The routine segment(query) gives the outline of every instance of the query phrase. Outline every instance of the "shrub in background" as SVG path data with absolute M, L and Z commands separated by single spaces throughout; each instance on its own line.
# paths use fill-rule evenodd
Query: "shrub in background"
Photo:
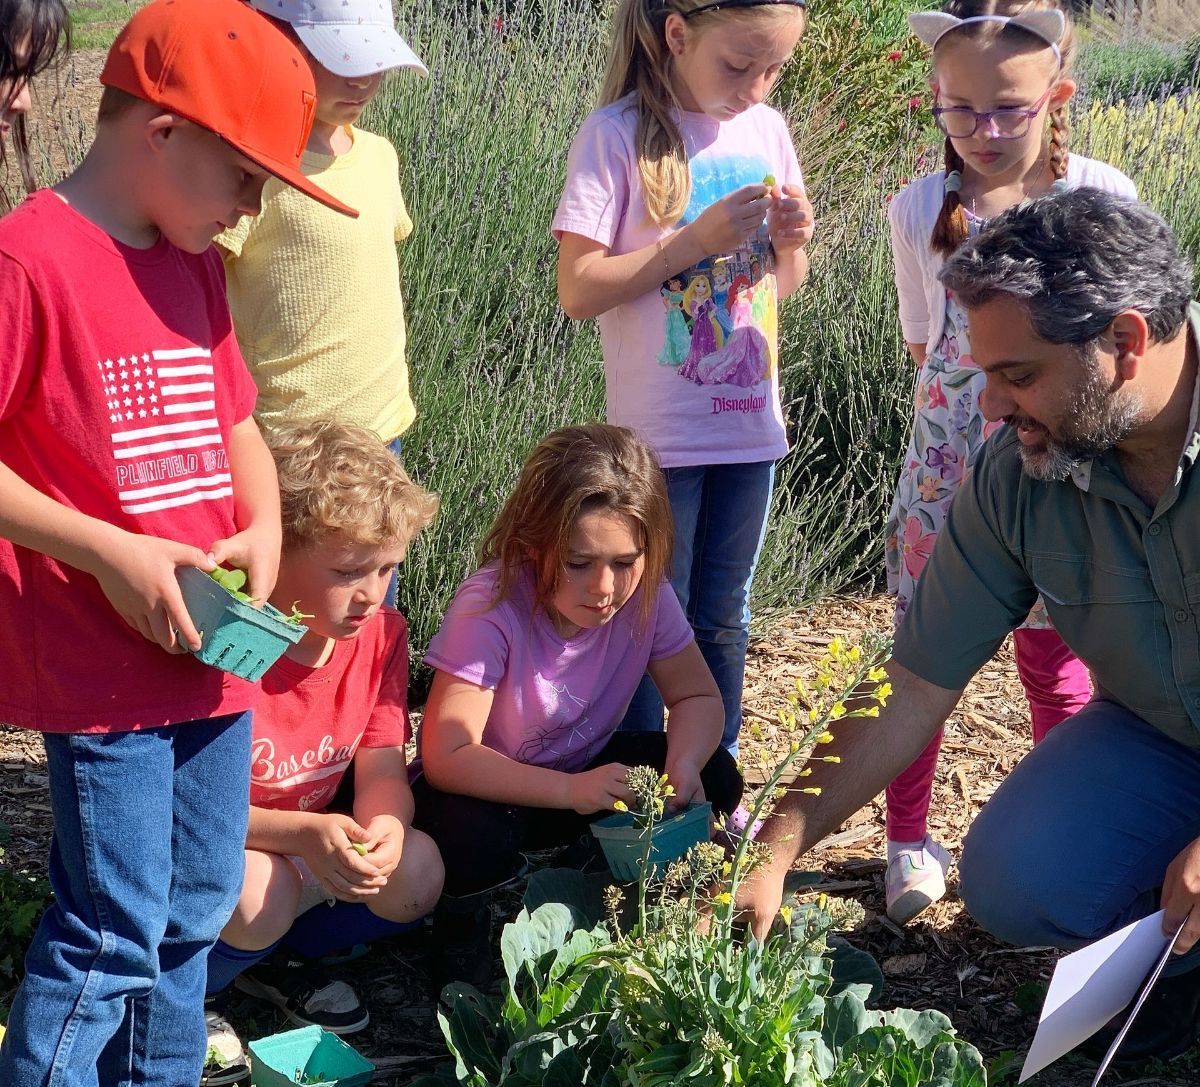
M 1196 86 L 1199 39 L 1195 39 L 1189 46 L 1166 44 L 1148 40 L 1139 40 L 1119 43 L 1093 39 L 1081 51 L 1078 66 L 1078 78 L 1091 97 L 1110 101 L 1167 96 L 1180 93 Z

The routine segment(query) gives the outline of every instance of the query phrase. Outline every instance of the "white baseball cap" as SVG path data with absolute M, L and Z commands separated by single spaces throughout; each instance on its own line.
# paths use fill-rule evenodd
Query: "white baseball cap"
M 364 76 L 399 67 L 411 68 L 428 75 L 426 67 L 395 29 L 390 0 L 250 0 L 252 6 L 263 13 L 290 24 L 303 44 L 322 66 L 337 75 L 345 77 Z

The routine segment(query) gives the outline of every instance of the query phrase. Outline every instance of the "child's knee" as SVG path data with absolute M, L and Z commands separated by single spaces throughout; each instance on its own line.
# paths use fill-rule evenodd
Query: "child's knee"
M 400 863 L 379 895 L 368 901 L 369 908 L 377 915 L 396 922 L 404 922 L 416 920 L 431 912 L 441 896 L 445 873 L 443 861 L 436 845 L 428 835 L 411 827 L 406 830 Z
M 287 857 L 255 850 L 245 850 L 245 870 L 241 894 L 234 912 L 221 937 L 234 946 L 244 946 L 247 940 L 265 945 L 285 934 L 294 919 L 301 892 L 302 882 L 299 870 Z

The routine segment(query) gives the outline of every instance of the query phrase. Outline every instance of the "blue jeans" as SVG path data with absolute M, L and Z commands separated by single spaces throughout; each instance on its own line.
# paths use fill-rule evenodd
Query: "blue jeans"
M 248 815 L 251 719 L 250 712 L 141 731 L 109 734 L 49 734 L 45 736 L 54 827 L 49 872 L 55 899 L 42 918 L 26 958 L 26 976 L 17 993 L 0 1053 L 0 1083 L 7 1087 L 182 1087 L 198 1083 L 207 1047 L 203 1007 L 207 953 L 236 905 L 241 884 Z
M 1185 748 L 1128 711 L 1109 701 L 1095 700 L 1052 731 L 1016 767 L 977 816 L 964 843 L 960 869 L 960 897 L 979 925 L 1004 941 L 1020 946 L 1049 945 L 1073 950 L 1158 910 L 1166 868 L 1181 850 L 1200 835 L 1200 750 Z M 1195 950 L 1170 960 L 1166 973 L 1181 973 L 1200 966 L 1200 944 Z
M 674 523 L 675 539 L 672 563 L 672 585 L 696 636 L 697 643 L 718 685 L 724 705 L 725 721 L 721 746 L 735 756 L 742 719 L 742 697 L 750 615 L 749 600 L 753 576 L 764 539 L 774 479 L 775 461 L 668 468 L 665 472 Z M 663 727 L 663 701 L 648 674 L 638 687 L 620 729 L 627 731 L 660 731 Z

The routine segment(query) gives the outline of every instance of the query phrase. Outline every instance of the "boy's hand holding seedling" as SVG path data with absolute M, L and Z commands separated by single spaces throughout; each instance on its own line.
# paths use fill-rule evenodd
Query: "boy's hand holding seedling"
M 281 543 L 281 532 L 278 526 L 255 525 L 224 539 L 215 541 L 209 548 L 208 557 L 212 564 L 238 568 L 247 574 L 245 589 L 254 605 L 258 606 L 267 600 L 274 589 L 278 573 Z
M 206 571 L 213 569 L 213 562 L 200 548 L 171 540 L 117 530 L 109 543 L 98 549 L 89 570 L 96 578 L 106 597 L 120 616 L 147 639 L 158 644 L 167 652 L 179 654 L 200 648 L 201 639 L 185 606 L 175 573 L 179 566 L 193 566 Z
M 348 815 L 337 813 L 313 813 L 306 829 L 304 847 L 300 854 L 323 886 L 336 897 L 345 901 L 358 901 L 367 896 L 375 895 L 386 882 L 386 875 L 382 873 L 372 854 L 376 844 L 374 835 Z

